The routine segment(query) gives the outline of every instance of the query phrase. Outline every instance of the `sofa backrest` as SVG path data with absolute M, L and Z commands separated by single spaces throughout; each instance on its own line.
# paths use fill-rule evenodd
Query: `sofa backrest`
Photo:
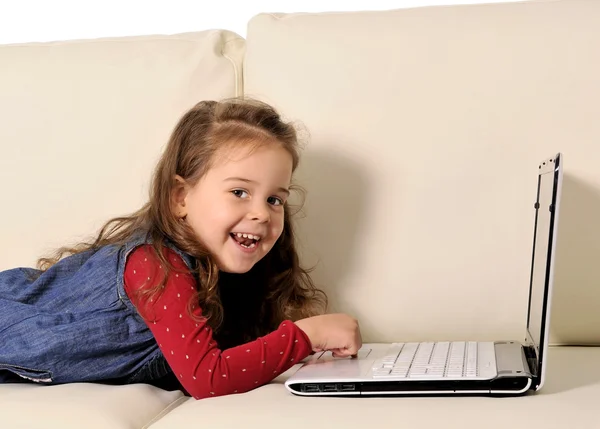
M 0 193 L 2 200 L 0 270 L 20 266 L 33 266 L 38 258 L 63 245 L 72 245 L 93 235 L 110 218 L 133 212 L 145 202 L 152 170 L 180 116 L 200 100 L 232 97 L 242 93 L 242 63 L 244 40 L 232 32 L 217 30 L 167 36 L 149 36 L 0 46 Z
M 560 1 L 429 7 L 380 12 L 275 15 L 262 13 L 249 23 L 244 71 L 245 94 L 273 103 L 290 119 L 302 122 L 311 135 L 296 178 L 308 191 L 302 216 L 297 219 L 304 265 L 315 266 L 314 278 L 330 295 L 333 311 L 347 311 L 358 317 L 367 341 L 402 341 L 429 339 L 524 339 L 531 259 L 532 233 L 538 162 L 560 151 L 564 153 L 565 175 L 559 232 L 551 341 L 555 344 L 600 344 L 600 273 L 596 268 L 600 255 L 600 123 L 597 119 L 600 94 L 600 1 Z

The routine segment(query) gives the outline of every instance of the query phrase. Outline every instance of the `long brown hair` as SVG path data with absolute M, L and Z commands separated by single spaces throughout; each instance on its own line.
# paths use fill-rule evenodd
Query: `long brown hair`
M 246 274 L 236 276 L 220 273 L 214 260 L 196 237 L 190 227 L 173 213 L 172 192 L 177 174 L 192 186 L 204 176 L 214 161 L 218 151 L 236 144 L 256 145 L 278 143 L 292 155 L 294 172 L 299 163 L 299 145 L 297 131 L 293 125 L 284 121 L 273 107 L 256 100 L 237 98 L 218 101 L 202 101 L 185 113 L 174 128 L 167 146 L 156 167 L 152 180 L 148 203 L 130 215 L 111 219 L 103 226 L 93 241 L 59 249 L 53 258 L 40 258 L 38 265 L 41 270 L 47 269 L 66 255 L 110 245 L 122 245 L 135 234 L 141 231 L 148 233 L 152 246 L 166 269 L 165 277 L 172 268 L 164 254 L 166 240 L 170 240 L 177 248 L 195 258 L 197 267 L 196 273 L 198 280 L 197 296 L 187 304 L 189 312 L 195 304 L 201 305 L 203 317 L 214 330 L 237 338 L 233 342 L 247 341 L 269 332 L 285 319 L 295 320 L 317 314 L 327 308 L 327 296 L 313 283 L 308 270 L 301 267 L 295 244 L 294 230 L 288 202 L 284 207 L 284 231 L 271 251 Z M 145 296 L 155 296 L 163 290 L 163 283 L 141 291 Z M 223 301 L 228 301 L 226 316 Z M 241 282 L 245 283 L 241 288 L 234 287 Z M 239 294 L 247 294 L 240 299 Z

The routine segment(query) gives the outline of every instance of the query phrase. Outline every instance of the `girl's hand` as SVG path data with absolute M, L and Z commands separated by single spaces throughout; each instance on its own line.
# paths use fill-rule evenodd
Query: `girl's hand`
M 302 319 L 294 323 L 307 335 L 311 343 L 312 351 L 331 351 L 334 357 L 342 357 L 355 356 L 362 345 L 362 340 L 359 327 L 357 320 L 345 314 L 328 314 Z

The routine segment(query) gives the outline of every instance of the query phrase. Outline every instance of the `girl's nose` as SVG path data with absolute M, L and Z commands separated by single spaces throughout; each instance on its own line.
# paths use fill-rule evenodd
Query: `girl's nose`
M 252 220 L 257 221 L 261 223 L 267 222 L 270 220 L 270 216 L 268 207 L 266 207 L 266 204 L 255 204 L 252 209 L 248 214 L 248 217 Z

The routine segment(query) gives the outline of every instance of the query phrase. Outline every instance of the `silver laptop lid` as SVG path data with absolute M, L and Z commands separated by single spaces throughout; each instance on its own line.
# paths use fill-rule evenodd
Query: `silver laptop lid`
M 530 367 L 535 376 L 534 383 L 536 390 L 540 389 L 544 382 L 546 366 L 545 362 L 548 344 L 552 290 L 554 279 L 554 262 L 558 223 L 559 207 L 562 187 L 563 157 L 559 152 L 555 157 L 546 160 L 540 163 L 536 196 L 533 247 L 527 320 L 526 351 Z

